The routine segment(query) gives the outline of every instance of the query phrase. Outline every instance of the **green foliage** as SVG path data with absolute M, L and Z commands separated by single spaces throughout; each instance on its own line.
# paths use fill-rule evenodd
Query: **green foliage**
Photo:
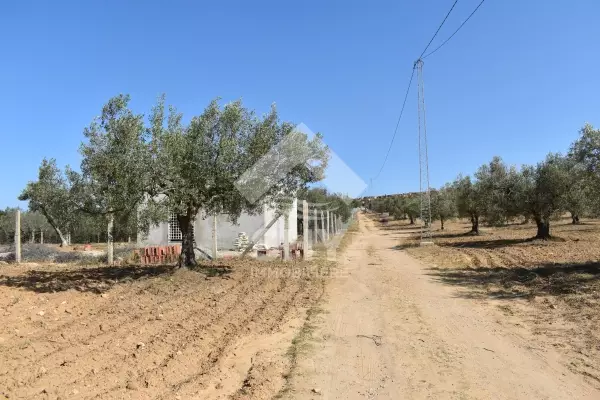
M 576 164 L 577 183 L 575 189 L 581 193 L 575 195 L 578 198 L 583 197 L 586 205 L 586 211 L 595 216 L 600 215 L 600 204 L 597 200 L 600 196 L 600 129 L 594 129 L 590 124 L 586 124 L 580 131 L 580 136 L 572 145 L 570 151 L 569 156 Z M 580 204 L 580 200 L 576 200 L 576 204 Z
M 478 202 L 480 206 L 481 214 L 489 225 L 502 225 L 506 223 L 511 219 L 519 215 L 521 211 L 519 205 L 519 191 L 520 179 L 518 171 L 513 167 L 509 167 L 504 163 L 500 157 L 494 157 L 491 162 L 480 167 L 475 174 L 477 181 Z
M 447 184 L 439 190 L 431 192 L 431 210 L 432 220 L 440 220 L 442 231 L 444 228 L 444 222 L 452 218 L 456 217 L 457 213 L 456 197 L 453 188 L 450 184 Z
M 85 140 L 80 149 L 82 160 L 79 172 L 67 167 L 65 174 L 57 168 L 55 160 L 43 160 L 38 180 L 27 185 L 20 198 L 29 201 L 30 210 L 42 213 L 64 242 L 66 232 L 72 232 L 86 242 L 107 233 L 106 222 L 116 221 L 117 228 L 112 232 L 121 237 L 131 237 L 139 230 L 146 233 L 151 225 L 167 220 L 171 212 L 176 213 L 183 235 L 187 266 L 194 264 L 192 226 L 197 215 L 227 214 L 232 222 L 236 222 L 242 212 L 257 212 L 267 205 L 286 213 L 294 196 L 308 184 L 322 180 L 330 153 L 318 133 L 313 139 L 295 131 L 291 123 L 279 121 L 276 109 L 259 119 L 239 101 L 221 107 L 217 100 L 212 101 L 204 111 L 187 125 L 182 124 L 182 116 L 172 107 L 166 113 L 163 96 L 153 110 L 147 127 L 142 116 L 129 110 L 129 95 L 119 95 L 109 100 L 98 117 L 84 131 Z M 262 188 L 257 198 L 251 199 L 235 185 L 241 182 L 249 186 Z M 331 199 L 345 216 L 340 195 Z
M 479 233 L 479 219 L 482 213 L 484 207 L 482 202 L 478 185 L 472 182 L 470 177 L 459 175 L 453 183 L 452 186 L 456 201 L 458 216 L 462 218 L 470 218 L 472 225 L 472 233 Z
M 600 179 L 600 129 L 594 129 L 592 125 L 586 124 L 580 131 L 580 137 L 571 145 L 570 154 L 574 160 L 583 164 L 588 172 L 596 178 Z
M 312 206 L 325 210 L 329 210 L 339 216 L 344 223 L 348 221 L 351 216 L 353 207 L 352 205 L 354 201 L 341 194 L 331 193 L 325 188 L 321 187 L 314 187 L 310 188 L 304 188 L 299 191 L 297 195 L 299 200 L 305 200 Z
M 409 196 L 405 198 L 401 198 L 401 204 L 400 204 L 402 212 L 405 214 L 410 221 L 411 224 L 414 224 L 416 219 L 420 216 L 420 198 L 417 196 Z
M 176 213 L 183 236 L 183 249 L 186 265 L 195 265 L 192 227 L 197 215 L 203 218 L 212 215 L 225 213 L 234 224 L 243 211 L 252 213 L 263 209 L 263 205 L 269 205 L 281 211 L 288 210 L 292 199 L 307 184 L 321 179 L 328 160 L 328 151 L 319 135 L 309 140 L 306 135 L 294 132 L 292 124 L 279 121 L 275 107 L 264 118 L 257 118 L 238 101 L 220 107 L 217 100 L 213 100 L 201 115 L 193 118 L 188 126 L 181 124 L 182 116 L 171 107 L 165 124 L 164 100 L 160 99 L 151 116 L 150 143 L 152 165 L 148 169 L 154 171 L 145 208 L 139 215 L 141 226 L 146 227 L 165 219 L 168 212 Z M 255 199 L 239 190 L 237 184 L 241 180 L 246 187 L 259 187 L 263 190 Z M 283 177 L 272 173 L 279 171 L 282 166 L 291 168 Z M 301 163 L 294 163 L 295 157 L 306 161 Z M 252 168 L 263 163 L 265 168 Z
M 61 245 L 66 244 L 65 234 L 72 226 L 76 218 L 76 210 L 71 199 L 67 181 L 62 171 L 58 168 L 54 159 L 44 159 L 40 166 L 37 181 L 29 182 L 19 197 L 22 201 L 29 200 L 29 210 L 33 212 L 40 212 L 52 227 L 61 241 Z
M 80 145 L 80 152 L 82 156 L 81 173 L 69 169 L 67 173 L 71 186 L 71 199 L 79 209 L 91 214 L 102 215 L 133 212 L 141 201 L 151 178 L 149 172 L 150 152 L 145 140 L 146 132 L 143 121 L 143 116 L 134 114 L 128 107 L 129 95 L 119 95 L 109 100 L 102 110 L 100 117 L 96 118 L 84 131 L 84 135 L 87 140 Z
M 523 212 L 528 213 L 533 217 L 539 227 L 542 225 L 549 227 L 550 218 L 565 210 L 565 194 L 569 186 L 570 176 L 564 172 L 562 165 L 562 157 L 557 154 L 549 154 L 545 161 L 539 163 L 535 166 L 524 166 L 522 170 L 523 182 Z M 545 232 L 540 236 L 547 236 L 550 234 Z

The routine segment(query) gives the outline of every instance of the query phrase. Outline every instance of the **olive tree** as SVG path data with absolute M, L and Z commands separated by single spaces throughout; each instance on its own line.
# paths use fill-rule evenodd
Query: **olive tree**
M 507 166 L 500 157 L 495 156 L 489 164 L 482 165 L 475 174 L 477 181 L 478 201 L 481 207 L 481 214 L 485 219 L 486 223 L 493 225 L 502 225 L 506 223 L 511 219 L 519 215 L 521 211 L 519 205 L 520 176 L 516 168 Z
M 82 157 L 80 172 L 70 169 L 66 172 L 70 182 L 70 198 L 78 209 L 90 214 L 105 216 L 107 223 L 108 263 L 113 263 L 113 238 L 115 214 L 130 215 L 136 211 L 153 178 L 150 169 L 151 155 L 146 139 L 146 131 L 142 115 L 134 114 L 128 107 L 130 99 L 128 95 L 120 95 L 110 99 L 103 108 L 100 116 L 93 120 L 89 127 L 84 130 L 85 141 L 79 146 Z
M 457 214 L 456 197 L 452 187 L 450 184 L 446 184 L 445 186 L 438 190 L 431 192 L 431 211 L 432 219 L 436 219 L 440 221 L 441 226 L 441 230 L 444 230 L 444 224 L 447 220 L 456 216 Z
M 537 231 L 536 238 L 541 239 L 546 239 L 550 238 L 550 221 L 552 217 L 565 210 L 565 195 L 568 186 L 569 176 L 565 174 L 561 168 L 562 156 L 555 154 L 549 154 L 546 159 L 535 166 L 525 166 L 522 168 L 523 186 L 522 202 L 524 212 L 532 216 L 537 226 Z
M 600 129 L 594 129 L 592 125 L 586 124 L 580 131 L 580 136 L 572 145 L 569 154 L 569 158 L 576 162 L 580 179 L 578 182 L 578 187 L 584 187 L 585 197 L 589 210 L 595 215 L 600 215 L 600 202 L 596 200 L 600 197 Z
M 593 207 L 593 202 L 591 201 L 593 190 L 593 182 L 591 182 L 587 173 L 582 163 L 569 156 L 563 157 L 557 155 L 554 159 L 557 169 L 556 173 L 561 176 L 561 182 L 564 182 L 564 191 L 562 195 L 562 205 L 570 214 L 573 224 L 579 223 L 580 217 L 587 213 L 589 209 Z
M 29 201 L 29 210 L 33 212 L 39 212 L 44 216 L 59 238 L 61 243 L 61 247 L 67 245 L 66 233 L 74 222 L 76 210 L 69 196 L 69 189 L 66 178 L 61 170 L 57 167 L 55 159 L 44 159 L 39 168 L 38 177 L 37 181 L 29 182 L 20 195 L 18 200 Z
M 314 205 L 331 211 L 337 214 L 343 222 L 347 222 L 351 215 L 354 201 L 338 193 L 330 193 L 325 187 L 311 187 L 299 191 L 297 195 L 298 199 L 305 200 L 309 203 Z
M 420 216 L 420 200 L 418 196 L 409 196 L 402 198 L 402 210 L 409 220 L 411 225 L 415 224 L 415 220 Z
M 138 216 L 143 227 L 164 219 L 168 213 L 175 213 L 182 233 L 182 262 L 186 267 L 195 265 L 193 226 L 196 219 L 219 214 L 227 214 L 230 220 L 235 223 L 242 212 L 255 213 L 267 204 L 280 212 L 289 208 L 293 196 L 308 183 L 322 179 L 329 152 L 318 135 L 311 139 L 294 131 L 294 126 L 288 123 L 280 123 L 274 106 L 266 116 L 258 118 L 238 101 L 220 107 L 217 99 L 212 101 L 200 115 L 193 118 L 187 126 L 182 123 L 182 115 L 171 107 L 167 115 L 162 98 L 151 114 L 150 143 L 153 177 L 144 209 Z M 294 164 L 293 159 L 300 157 L 304 162 Z
M 483 208 L 481 200 L 480 191 L 479 187 L 477 183 L 473 183 L 470 177 L 459 175 L 453 183 L 452 187 L 455 194 L 456 204 L 459 218 L 469 218 L 471 222 L 472 226 L 470 233 L 475 234 L 479 234 L 479 219 L 482 213 Z

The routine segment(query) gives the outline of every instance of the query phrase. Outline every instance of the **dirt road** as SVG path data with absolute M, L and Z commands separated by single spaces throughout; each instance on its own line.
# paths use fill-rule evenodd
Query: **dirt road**
M 313 348 L 299 359 L 291 393 L 298 399 L 568 399 L 600 399 L 600 393 L 588 381 L 566 368 L 564 359 L 551 348 L 539 347 L 534 336 L 527 336 L 502 321 L 504 316 L 496 309 L 457 295 L 457 289 L 437 282 L 427 272 L 427 268 L 397 249 L 400 234 L 381 231 L 367 217 L 359 216 L 360 231 L 344 255 L 338 277 L 332 280 L 313 337 Z

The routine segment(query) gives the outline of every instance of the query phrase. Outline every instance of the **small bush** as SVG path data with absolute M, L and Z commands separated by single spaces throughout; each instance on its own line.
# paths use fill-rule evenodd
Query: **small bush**
M 21 256 L 23 261 L 30 262 L 53 262 L 58 254 L 59 252 L 51 247 L 47 245 L 39 244 L 23 244 Z

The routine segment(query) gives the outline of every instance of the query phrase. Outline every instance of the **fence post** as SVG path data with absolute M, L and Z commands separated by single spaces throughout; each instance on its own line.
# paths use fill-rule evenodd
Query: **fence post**
M 212 238 L 212 250 L 213 260 L 217 260 L 217 216 L 216 213 L 213 217 Z
M 333 234 L 334 236 L 337 235 L 337 215 L 335 214 L 333 214 L 333 220 L 332 227 Z
M 107 233 L 107 261 L 109 265 L 113 265 L 114 259 L 114 247 L 113 238 L 114 216 L 111 212 L 108 216 Z M 68 236 L 69 236 L 68 242 L 69 240 L 69 246 L 71 243 L 71 235 L 69 232 Z
M 305 256 L 306 256 L 308 248 L 308 238 L 309 226 L 308 228 L 309 215 L 308 202 L 305 200 L 303 200 L 303 251 Z
M 283 260 L 285 261 L 289 260 L 290 253 L 289 238 L 289 213 L 287 210 L 284 214 L 284 237 L 283 256 Z
M 321 240 L 324 244 L 326 240 L 325 223 L 324 213 L 321 209 L 320 214 L 320 220 L 321 224 L 320 228 L 321 232 Z
M 318 242 L 318 212 L 316 206 L 313 210 L 314 219 L 313 226 L 313 246 L 317 244 Z
M 326 213 L 326 234 L 326 240 L 329 241 L 330 237 L 330 216 L 331 214 L 329 210 Z
M 20 264 L 21 260 L 21 229 L 20 210 L 18 209 L 16 210 L 15 225 L 15 262 Z
M 43 230 L 40 230 L 40 244 L 44 244 L 44 234 Z

